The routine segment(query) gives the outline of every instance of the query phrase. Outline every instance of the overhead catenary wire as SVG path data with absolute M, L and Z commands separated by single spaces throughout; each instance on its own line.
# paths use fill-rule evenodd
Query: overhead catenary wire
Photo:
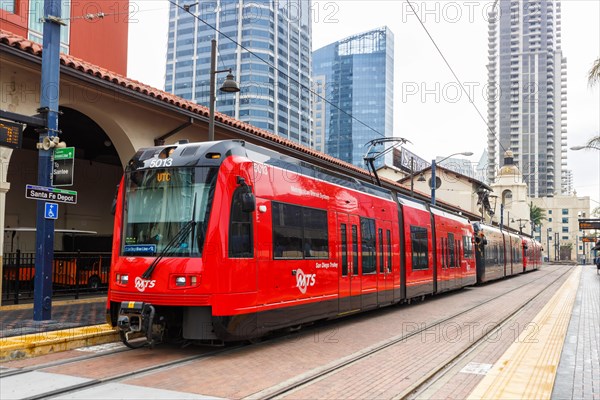
M 60 20 L 65 21 L 88 20 L 86 21 L 99 20 L 108 17 L 124 15 L 132 16 L 138 13 L 144 13 L 157 11 L 161 11 L 165 8 L 157 8 L 141 10 L 135 8 L 134 3 L 130 3 L 127 11 L 115 12 L 104 12 L 88 13 L 71 17 L 61 17 Z M 126 22 L 132 22 L 131 20 Z M 112 8 L 113 6 L 109 7 Z
M 382 137 L 386 137 L 385 135 L 377 130 L 336 105 L 336 104 L 327 99 L 316 92 L 309 87 L 303 84 L 262 57 L 261 56 L 221 31 L 216 27 L 190 11 L 191 7 L 198 4 L 182 5 L 173 0 L 168 0 L 172 5 L 188 13 L 201 22 L 216 32 L 253 56 L 282 75 L 286 77 L 300 88 L 304 88 L 310 93 L 319 98 L 342 113 L 358 123 Z
M 242 44 L 237 41 L 197 15 L 190 11 L 190 7 L 198 4 L 182 5 L 173 0 L 168 0 L 170 4 L 188 13 L 196 19 L 236 45 L 251 54 L 259 60 L 302 88 L 305 88 L 307 91 L 358 123 L 382 137 L 386 137 L 384 134 L 341 108 L 334 103 L 297 80 Z M 448 68 L 461 89 L 465 94 L 489 132 L 493 135 L 502 150 L 507 151 L 498 138 L 494 130 L 489 126 L 487 121 L 460 80 L 444 54 L 414 8 L 413 4 L 409 0 L 405 0 L 439 54 Z M 85 14 L 68 18 L 60 18 L 65 21 L 82 19 L 87 20 L 103 19 L 107 17 L 119 15 L 132 15 L 138 12 L 146 12 L 162 10 L 158 9 L 138 10 L 130 10 L 122 12 L 106 13 L 102 12 Z M 495 8 L 498 0 L 495 0 L 493 7 Z
M 323 96 L 315 92 L 309 87 L 307 87 L 293 77 L 289 76 L 286 72 L 281 70 L 271 63 L 245 46 L 239 43 L 228 35 L 222 32 L 215 26 L 207 22 L 198 15 L 191 12 L 190 8 L 198 4 L 182 5 L 173 0 L 168 0 L 171 4 L 188 13 L 201 22 L 222 36 L 249 53 L 273 69 L 289 79 L 300 87 L 305 88 L 312 94 L 342 113 L 370 130 L 376 133 L 382 137 L 386 137 L 385 135 L 341 108 Z M 494 130 L 489 126 L 487 121 L 460 80 L 444 54 L 426 27 L 416 11 L 410 1 L 405 0 L 409 5 L 424 30 L 462 90 L 466 95 L 472 105 L 489 132 L 496 140 L 503 151 L 507 151 L 498 138 Z M 493 3 L 495 8 L 497 0 Z
M 469 102 L 475 109 L 477 113 L 486 126 L 487 130 L 491 133 L 498 143 L 500 147 L 503 151 L 507 151 L 504 147 L 497 136 L 494 130 L 490 128 L 487 121 L 475 103 L 459 78 L 445 56 L 433 37 L 427 28 L 418 14 L 410 0 L 405 0 L 410 7 L 413 13 L 417 19 L 446 65 L 452 74 L 454 78 L 459 85 L 461 89 L 466 95 L 469 100 Z M 493 3 L 493 8 L 496 8 L 497 0 Z
M 311 89 L 275 66 L 245 46 L 239 43 L 228 35 L 222 32 L 217 28 L 190 11 L 190 5 L 180 5 L 173 1 L 169 0 L 169 3 L 188 13 L 201 22 L 212 29 L 220 35 L 226 38 L 236 45 L 243 49 L 279 73 L 285 76 L 300 87 L 304 88 L 309 92 L 319 98 L 339 111 L 365 127 L 374 132 L 382 137 L 386 137 L 386 136 L 374 128 L 365 123 L 339 107 L 335 104 Z M 131 10 L 133 11 L 109 13 L 100 12 L 96 13 L 88 13 L 83 15 L 65 18 L 60 18 L 61 21 L 88 20 L 103 19 L 106 17 L 120 15 L 131 15 L 141 10 Z M 143 10 L 144 12 L 162 10 L 160 9 L 152 9 L 150 10 Z

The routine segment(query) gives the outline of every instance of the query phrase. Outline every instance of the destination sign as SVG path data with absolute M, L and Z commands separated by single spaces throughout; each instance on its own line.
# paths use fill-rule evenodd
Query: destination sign
M 596 243 L 596 241 L 600 238 L 592 237 L 583 237 L 582 240 L 583 242 L 592 243 Z
M 0 145 L 12 148 L 17 149 L 21 147 L 21 141 L 22 135 L 23 125 L 21 124 L 10 122 L 0 120 Z
M 579 219 L 579 228 L 580 230 L 591 229 L 600 229 L 600 219 Z
M 156 245 L 154 244 L 141 244 L 137 245 L 125 245 L 124 248 L 124 253 L 127 254 L 147 254 L 152 255 L 156 253 Z
M 54 151 L 54 159 L 57 160 L 74 159 L 75 149 L 74 147 L 68 147 L 64 148 L 56 148 Z
M 70 204 L 77 204 L 77 192 L 75 191 L 59 189 L 48 187 L 39 186 L 31 185 L 26 185 L 26 198 L 31 199 L 37 200 L 41 200 L 59 202 Z
M 52 186 L 73 186 L 74 162 L 75 147 L 68 147 L 66 148 L 58 148 L 54 150 L 53 175 Z

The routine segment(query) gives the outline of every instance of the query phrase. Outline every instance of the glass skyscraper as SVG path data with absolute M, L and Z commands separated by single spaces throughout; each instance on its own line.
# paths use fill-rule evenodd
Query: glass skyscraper
M 373 139 L 393 136 L 393 80 L 394 41 L 392 33 L 386 26 L 349 37 L 321 48 L 313 52 L 313 87 L 316 94 L 313 101 L 313 120 L 314 147 L 332 156 L 361 167 L 366 167 L 363 158 L 368 149 L 365 144 Z M 385 160 L 376 158 L 376 166 L 382 166 Z
M 218 39 L 217 71 L 231 68 L 242 90 L 236 94 L 218 94 L 215 110 L 304 145 L 310 145 L 310 122 L 311 32 L 310 1 L 232 0 L 219 0 L 208 2 L 197 2 L 189 0 L 178 0 L 179 7 L 171 4 L 170 10 L 165 90 L 179 96 L 205 106 L 209 106 L 210 56 L 212 39 Z M 217 77 L 217 89 L 225 77 L 219 73 Z M 189 5 L 189 13 L 183 9 L 184 5 Z M 228 37 L 240 44 L 243 48 L 231 41 Z
M 488 82 L 489 86 L 488 117 L 488 179 L 493 182 L 496 171 L 502 166 L 504 152 L 510 149 L 527 185 L 530 197 L 544 197 L 568 192 L 571 188 L 569 172 L 566 168 L 567 160 L 566 93 L 566 60 L 561 51 L 561 2 L 556 0 L 499 0 L 497 9 L 489 14 L 489 47 Z

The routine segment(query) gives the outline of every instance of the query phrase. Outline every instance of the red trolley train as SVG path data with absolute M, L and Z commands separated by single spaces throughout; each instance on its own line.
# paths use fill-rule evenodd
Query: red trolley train
M 119 328 L 123 341 L 130 347 L 167 340 L 185 340 L 210 343 L 256 338 L 274 331 L 371 309 L 499 278 L 539 266 L 536 242 L 480 224 L 472 225 L 467 218 L 384 189 L 239 140 L 187 143 L 140 149 L 128 164 L 117 198 L 112 264 L 107 306 L 107 319 Z M 146 340 L 134 343 L 132 333 Z M 531 252 L 532 262 L 525 263 Z

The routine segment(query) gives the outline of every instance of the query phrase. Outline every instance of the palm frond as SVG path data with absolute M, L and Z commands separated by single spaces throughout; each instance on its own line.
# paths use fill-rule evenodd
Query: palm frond
M 600 136 L 597 136 L 592 138 L 587 142 L 586 147 L 600 149 Z
M 588 74 L 588 81 L 590 86 L 592 86 L 599 82 L 600 82 L 600 57 L 598 58 L 597 58 L 593 65 Z

